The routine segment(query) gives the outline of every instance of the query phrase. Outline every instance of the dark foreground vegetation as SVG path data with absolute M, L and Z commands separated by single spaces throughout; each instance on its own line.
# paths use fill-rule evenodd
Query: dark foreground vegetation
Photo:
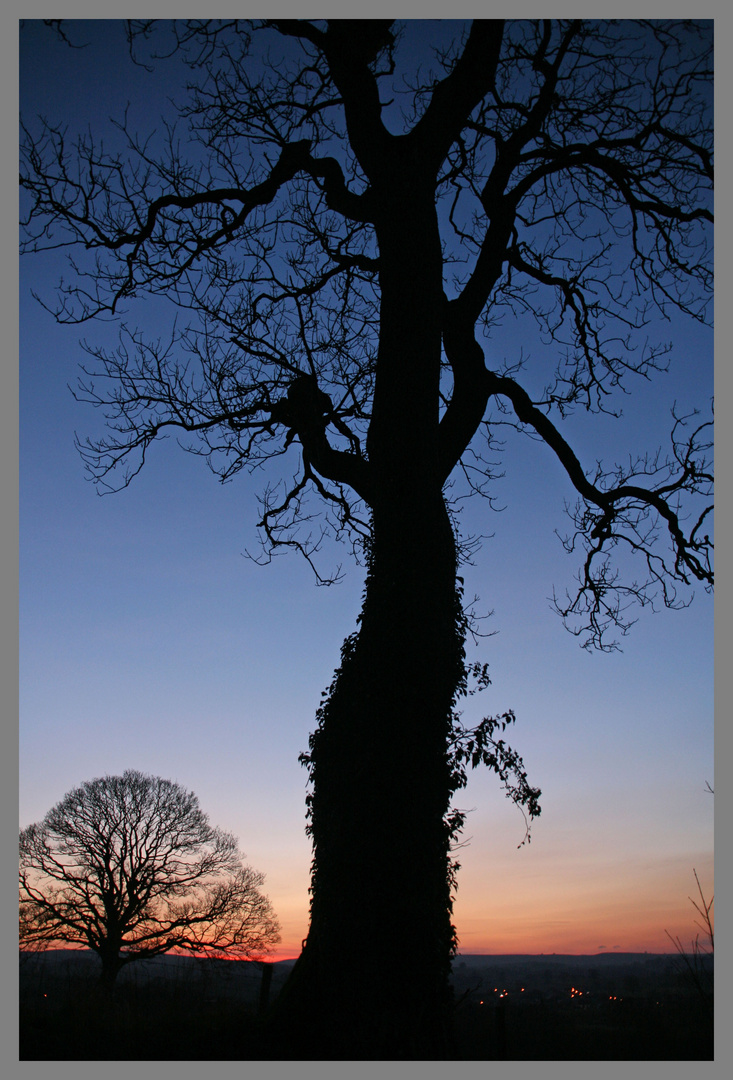
M 696 986 L 678 957 L 630 954 L 606 954 L 597 956 L 459 957 L 454 966 L 453 984 L 457 1005 L 455 1017 L 456 1040 L 462 1059 L 553 1060 L 707 1060 L 713 1058 L 713 974 L 711 958 L 706 959 Z
M 594 957 L 459 957 L 454 966 L 456 1060 L 707 1060 L 713 1058 L 712 993 L 707 1001 L 688 981 L 675 957 L 610 955 Z M 301 1059 L 296 1048 L 267 1045 L 261 1035 L 264 966 L 256 963 L 164 957 L 125 972 L 111 995 L 101 994 L 96 982 L 98 972 L 92 955 L 50 953 L 25 958 L 20 965 L 20 1060 L 220 1060 Z M 290 969 L 291 961 L 270 965 L 269 998 L 275 998 Z

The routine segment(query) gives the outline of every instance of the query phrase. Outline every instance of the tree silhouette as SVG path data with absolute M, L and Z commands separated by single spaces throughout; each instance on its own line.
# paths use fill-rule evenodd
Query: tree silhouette
M 673 413 L 670 448 L 621 465 L 584 467 L 562 429 L 573 412 L 614 413 L 619 394 L 666 366 L 666 352 L 643 341 L 646 323 L 673 310 L 703 322 L 712 285 L 708 244 L 712 219 L 711 22 L 478 21 L 461 25 L 442 52 L 415 56 L 421 27 L 386 20 L 128 23 L 131 53 L 182 51 L 199 76 L 180 112 L 195 142 L 186 157 L 174 131 L 149 144 L 120 123 L 125 150 L 107 155 L 88 133 L 72 143 L 63 128 L 46 120 L 23 129 L 24 249 L 74 246 L 86 252 L 53 311 L 63 323 L 113 316 L 124 321 L 116 352 L 92 348 L 76 396 L 103 410 L 110 432 L 102 439 L 79 442 L 87 468 L 105 491 L 131 482 L 156 439 L 175 433 L 225 480 L 279 457 L 296 463 L 291 483 L 274 475 L 262 494 L 263 559 L 284 546 L 301 551 L 324 581 L 317 553 L 325 530 L 352 542 L 368 569 L 358 633 L 348 640 L 308 755 L 313 863 L 311 921 L 305 948 L 280 1004 L 279 1024 L 312 1033 L 318 1057 L 440 1057 L 448 1048 L 449 961 L 453 947 L 450 844 L 457 824 L 448 807 L 463 763 L 480 745 L 456 729 L 453 709 L 467 678 L 459 559 L 470 541 L 458 536 L 451 498 L 489 493 L 497 433 L 509 423 L 543 443 L 563 467 L 576 497 L 566 547 L 581 554 L 577 589 L 555 605 L 586 648 L 614 649 L 613 631 L 628 632 L 630 602 L 679 606 L 693 583 L 712 586 L 710 424 L 686 405 Z M 533 318 L 557 352 L 555 370 L 498 362 L 490 338 L 497 321 Z M 122 318 L 127 305 L 142 295 L 165 296 L 180 312 L 169 341 L 152 341 Z M 620 549 L 634 555 L 642 576 L 626 580 L 612 558 Z M 397 940 L 413 963 L 399 979 L 386 958 Z
M 82 945 L 94 951 L 101 961 L 100 983 L 111 989 L 120 970 L 127 964 L 177 949 L 200 955 L 263 956 L 281 938 L 269 899 L 260 890 L 264 876 L 243 864 L 234 836 L 211 826 L 195 795 L 176 783 L 130 770 L 121 775 L 97 778 L 68 793 L 40 822 L 20 832 L 20 948 L 59 943 Z
M 714 955 L 714 918 L 712 912 L 714 901 L 714 896 L 707 900 L 701 886 L 697 872 L 693 867 L 700 903 L 689 897 L 692 905 L 702 921 L 696 921 L 696 925 L 702 932 L 702 938 L 697 932 L 688 949 L 683 944 L 678 934 L 674 936 L 665 930 L 666 935 L 672 943 L 681 960 L 680 969 L 684 975 L 686 982 L 696 991 L 708 1012 L 712 1015 L 714 1003 L 714 975 L 712 965 L 712 959 Z M 708 790 L 713 791 L 708 784 Z

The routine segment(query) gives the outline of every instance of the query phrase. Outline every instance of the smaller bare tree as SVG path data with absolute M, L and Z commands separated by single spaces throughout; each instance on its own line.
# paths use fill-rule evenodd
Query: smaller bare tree
M 708 902 L 703 892 L 696 870 L 693 870 L 701 903 L 689 898 L 691 903 L 702 920 L 695 922 L 703 934 L 697 933 L 688 950 L 683 944 L 679 936 L 673 936 L 666 930 L 664 931 L 674 946 L 681 960 L 681 969 L 687 982 L 699 995 L 704 1004 L 712 1013 L 714 1001 L 714 977 L 712 963 L 714 952 L 714 924 L 712 912 L 714 901 L 713 895 Z M 708 790 L 713 791 L 708 784 Z
M 234 836 L 211 826 L 194 793 L 173 782 L 128 769 L 122 776 L 107 776 L 87 782 L 67 794 L 44 818 L 20 832 L 19 904 L 21 949 L 60 943 L 87 946 L 102 959 L 101 984 L 112 987 L 121 968 L 132 961 L 180 949 L 202 955 L 264 956 L 281 937 L 269 899 L 259 890 L 265 877 L 244 864 Z

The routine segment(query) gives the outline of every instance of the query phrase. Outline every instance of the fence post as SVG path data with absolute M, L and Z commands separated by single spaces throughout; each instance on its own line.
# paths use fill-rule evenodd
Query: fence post
M 269 994 L 273 971 L 273 963 L 261 960 L 260 964 L 262 972 L 262 977 L 260 989 L 259 1006 L 258 1010 L 260 1014 L 266 1010 L 269 1000 Z

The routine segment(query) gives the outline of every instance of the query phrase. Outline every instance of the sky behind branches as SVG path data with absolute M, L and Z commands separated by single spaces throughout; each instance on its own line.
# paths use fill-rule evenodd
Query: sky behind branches
M 257 493 L 265 485 L 263 472 L 220 486 L 201 460 L 181 452 L 173 439 L 153 447 L 145 468 L 126 491 L 100 498 L 86 479 L 72 437 L 100 432 L 100 417 L 69 394 L 83 357 L 78 338 L 114 347 L 117 332 L 111 323 L 61 328 L 30 296 L 33 290 L 52 303 L 54 286 L 67 271 L 58 252 L 26 258 L 21 264 L 20 823 L 28 826 L 84 779 L 133 768 L 171 778 L 194 790 L 213 823 L 237 834 L 249 863 L 266 874 L 265 888 L 283 925 L 282 957 L 296 955 L 307 930 L 309 846 L 304 830 L 306 772 L 296 760 L 306 747 L 321 693 L 329 683 L 343 638 L 354 630 L 364 576 L 342 548 L 324 547 L 323 566 L 344 562 L 345 581 L 330 589 L 316 588 L 311 568 L 291 554 L 262 569 L 242 556 L 256 547 Z M 492 487 L 500 514 L 481 501 L 462 504 L 461 527 L 466 534 L 492 534 L 464 572 L 467 598 L 478 594 L 477 613 L 493 612 L 469 658 L 489 662 L 493 685 L 466 705 L 464 723 L 511 708 L 518 717 L 508 741 L 523 755 L 531 783 L 543 789 L 543 811 L 527 847 L 521 815 L 504 797 L 494 774 L 475 773 L 456 801 L 468 814 L 455 915 L 462 952 L 668 951 L 665 929 L 685 940 L 695 936 L 689 900 L 695 866 L 706 894 L 712 894 L 713 800 L 704 785 L 713 779 L 713 687 L 712 600 L 701 589 L 686 612 L 642 613 L 618 654 L 589 655 L 564 631 L 547 598 L 571 586 L 577 565 L 553 532 L 569 529 L 562 503 L 575 501 L 566 476 L 545 446 L 507 430 L 502 479 Z M 36 22 L 21 34 L 21 102 L 23 113 L 99 132 L 130 103 L 133 130 L 149 131 L 180 86 L 180 69 L 174 60 L 148 71 L 131 63 L 119 24 L 76 26 L 74 40 L 90 42 L 86 49 L 71 49 Z M 668 444 L 673 403 L 707 412 L 712 392 L 712 331 L 680 321 L 649 326 L 650 340 L 674 340 L 671 371 L 648 382 L 637 380 L 622 419 L 575 417 L 568 438 L 588 472 L 600 456 L 608 463 Z M 501 358 L 542 360 L 543 347 L 531 322 L 503 326 L 490 345 Z M 143 302 L 130 311 L 133 321 L 166 330 L 160 305 Z

